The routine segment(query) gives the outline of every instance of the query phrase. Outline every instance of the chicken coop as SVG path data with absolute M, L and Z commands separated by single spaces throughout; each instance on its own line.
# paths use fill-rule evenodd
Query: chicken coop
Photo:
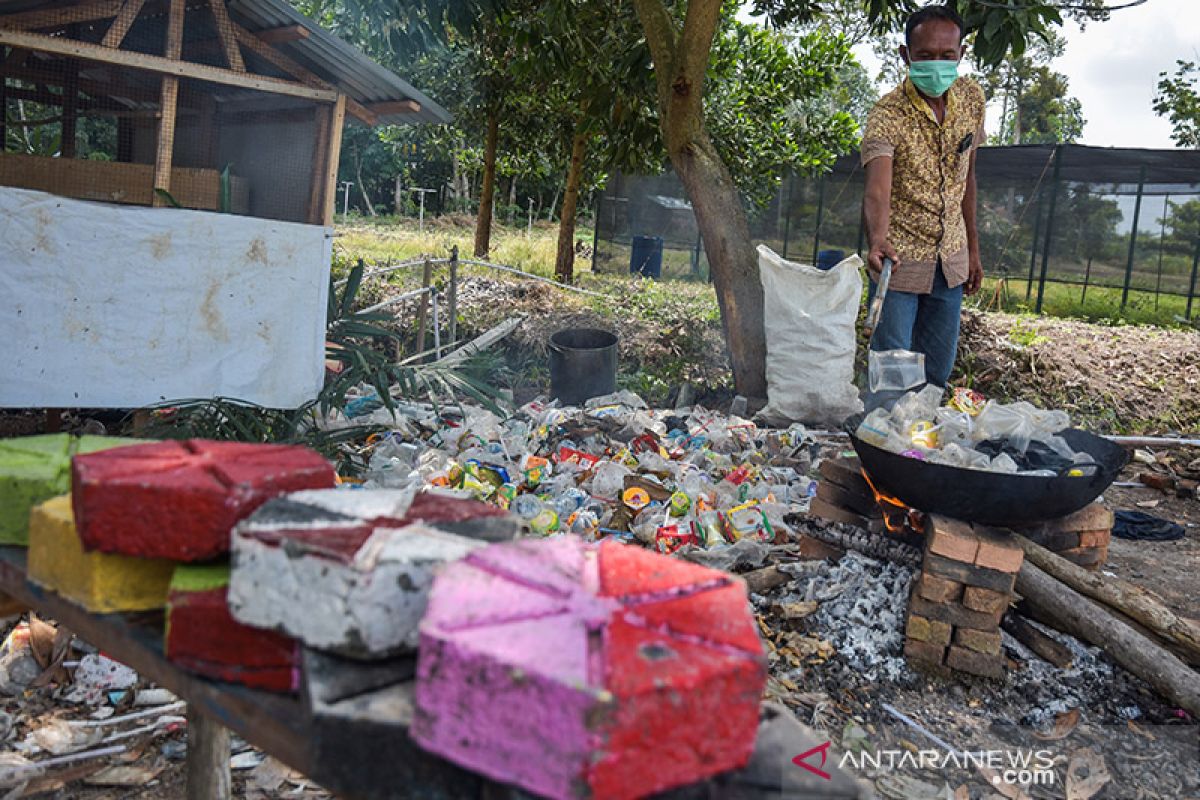
M 0 407 L 136 407 L 175 398 L 223 395 L 276 407 L 295 407 L 320 389 L 338 157 L 344 124 L 445 123 L 450 116 L 432 100 L 280 0 L 10 0 L 0 5 L 0 318 L 14 334 L 0 363 L 11 378 L 0 385 Z

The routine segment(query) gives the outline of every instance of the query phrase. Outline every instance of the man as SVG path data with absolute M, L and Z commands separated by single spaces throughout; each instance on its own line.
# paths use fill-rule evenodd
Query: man
M 863 212 L 869 241 L 868 265 L 874 290 L 886 257 L 894 262 L 890 286 L 871 345 L 873 350 L 906 349 L 925 354 L 927 383 L 945 388 L 956 354 L 962 297 L 977 292 L 983 277 L 976 224 L 975 152 L 983 142 L 984 94 L 978 83 L 956 75 L 964 50 L 962 17 L 945 5 L 923 7 L 908 18 L 900 54 L 909 68 L 908 78 L 876 104 L 869 116 L 860 153 L 866 176 Z

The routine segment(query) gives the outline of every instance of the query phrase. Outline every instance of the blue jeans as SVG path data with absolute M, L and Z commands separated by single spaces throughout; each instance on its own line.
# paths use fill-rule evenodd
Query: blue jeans
M 942 387 L 946 386 L 955 361 L 959 332 L 963 285 L 950 289 L 947 284 L 940 262 L 936 269 L 931 293 L 925 295 L 889 290 L 884 301 L 881 317 L 874 332 L 871 349 L 877 351 L 901 349 L 924 353 L 927 383 Z M 875 281 L 871 280 L 868 293 L 868 305 L 876 289 Z

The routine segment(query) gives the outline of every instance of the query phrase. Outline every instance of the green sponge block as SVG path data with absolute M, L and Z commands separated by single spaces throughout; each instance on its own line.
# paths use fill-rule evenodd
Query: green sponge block
M 65 433 L 60 433 L 5 439 L 0 439 L 0 545 L 28 545 L 29 510 L 44 501 L 70 491 L 70 458 L 77 453 L 85 453 L 146 442 L 144 440 L 97 436 L 73 437 Z

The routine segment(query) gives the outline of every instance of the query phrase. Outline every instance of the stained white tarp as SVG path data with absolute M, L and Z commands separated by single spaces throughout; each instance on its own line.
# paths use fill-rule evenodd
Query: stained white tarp
M 173 208 L 151 209 L 72 200 L 40 192 L 0 187 L 0 407 L 138 407 L 174 399 L 225 396 L 277 408 L 293 408 L 316 396 L 322 383 L 331 232 L 324 227 Z

